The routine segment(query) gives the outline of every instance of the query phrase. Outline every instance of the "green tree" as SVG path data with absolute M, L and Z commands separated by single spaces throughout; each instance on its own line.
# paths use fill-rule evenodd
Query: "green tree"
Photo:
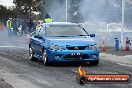
M 83 21 L 83 17 L 82 16 L 79 8 L 80 4 L 82 1 L 83 0 L 70 0 L 70 8 L 72 8 L 68 10 L 69 16 L 69 21 L 77 23 L 79 23 Z
M 15 9 L 15 7 L 10 7 L 9 9 L 6 7 L 2 5 L 0 5 L 0 19 L 4 19 L 16 16 L 16 12 L 14 11 Z
M 34 11 L 35 12 L 41 12 L 41 9 L 46 1 L 47 0 L 13 0 L 13 2 L 16 6 L 16 8 L 18 12 L 19 16 L 20 14 L 24 16 L 31 17 Z

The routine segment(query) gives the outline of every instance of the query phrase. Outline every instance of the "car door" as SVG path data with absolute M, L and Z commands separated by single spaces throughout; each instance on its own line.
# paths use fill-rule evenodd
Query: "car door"
M 39 36 L 37 35 L 35 35 L 34 38 L 32 45 L 33 50 L 36 57 L 38 57 L 39 53 L 38 45 L 39 43 Z
M 38 42 L 39 40 L 38 44 L 37 48 L 38 46 L 38 53 L 41 58 L 43 53 L 42 51 L 44 50 L 42 50 L 43 48 L 43 46 L 45 42 L 44 38 L 41 36 L 40 35 Z
M 43 36 L 45 32 L 44 31 L 43 26 L 40 31 L 38 33 L 37 37 L 36 48 L 37 54 L 41 59 L 42 55 L 42 49 L 45 42 L 44 37 Z

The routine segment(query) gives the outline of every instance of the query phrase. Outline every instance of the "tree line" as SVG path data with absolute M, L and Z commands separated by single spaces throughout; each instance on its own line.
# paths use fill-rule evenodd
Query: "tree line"
M 11 6 L 7 8 L 6 6 L 0 5 L 0 19 L 11 18 L 15 17 L 26 18 L 24 17 L 29 18 L 30 18 L 35 15 L 34 12 L 36 12 L 40 13 L 39 15 L 41 15 L 41 11 L 41 9 L 46 2 L 47 1 L 49 0 L 13 0 L 13 2 L 15 6 Z
M 12 17 L 16 15 L 15 10 L 15 8 L 13 7 L 7 8 L 6 6 L 0 5 L 0 19 L 2 19 Z

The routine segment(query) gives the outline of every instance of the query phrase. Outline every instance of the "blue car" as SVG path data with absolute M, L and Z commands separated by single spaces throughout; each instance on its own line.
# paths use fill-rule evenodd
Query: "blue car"
M 89 35 L 85 30 L 84 28 L 83 28 L 78 24 L 67 22 L 54 22 L 50 23 L 47 23 L 43 24 L 41 30 L 36 31 L 30 38 L 29 49 L 30 60 L 42 60 L 44 64 L 45 65 L 49 65 L 50 62 L 88 62 L 92 65 L 97 65 L 99 62 L 99 52 L 98 47 L 96 43 L 91 37 L 95 37 L 95 35 L 93 34 Z

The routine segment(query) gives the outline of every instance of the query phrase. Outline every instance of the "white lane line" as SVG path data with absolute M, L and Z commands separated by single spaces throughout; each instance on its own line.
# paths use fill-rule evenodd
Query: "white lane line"
M 24 49 L 28 50 L 28 47 L 24 47 L 16 46 L 0 46 L 0 48 L 17 48 Z
M 128 55 L 124 56 L 124 58 L 131 58 L 132 60 L 132 55 Z
M 12 47 L 10 48 L 15 47 L 17 46 L 0 46 L 0 48 L 5 48 L 8 47 L 6 48 Z
M 121 63 L 116 63 L 119 65 L 128 67 L 132 67 L 132 65 Z

